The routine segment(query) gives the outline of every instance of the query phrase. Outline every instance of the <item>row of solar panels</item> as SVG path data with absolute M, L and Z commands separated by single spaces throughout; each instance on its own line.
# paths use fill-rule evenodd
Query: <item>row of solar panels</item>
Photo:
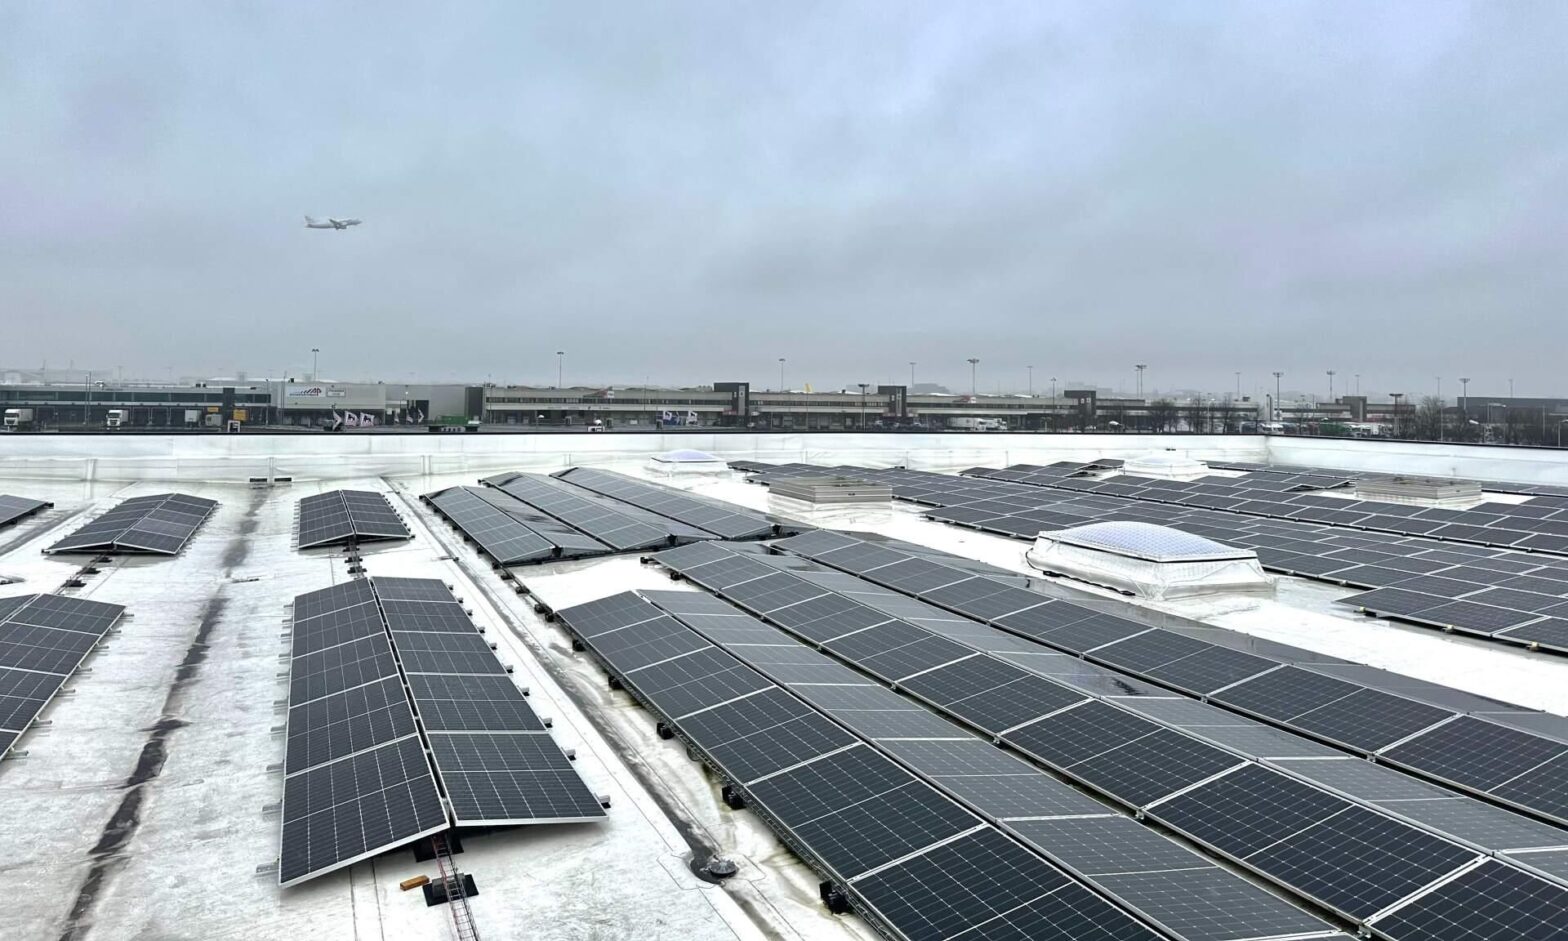
M 1314 466 L 1218 461 L 1206 462 L 1211 469 L 1246 471 L 1283 475 L 1344 478 L 1344 472 Z M 1563 501 L 1561 505 L 1568 505 L 1568 487 L 1555 485 L 1528 484 L 1488 479 L 1480 479 L 1475 481 L 1481 485 L 1483 491 L 1547 497 Z
M 1333 931 L 1333 925 L 1288 903 L 1255 884 L 983 739 L 932 707 L 894 692 L 877 680 L 849 668 L 806 643 L 709 594 L 685 591 L 642 593 L 678 621 L 841 724 L 883 753 L 1121 906 L 1182 941 L 1282 938 Z M 764 706 L 759 695 L 705 713 L 704 726 L 723 727 L 730 736 L 724 748 L 759 747 L 758 731 L 773 735 L 772 697 Z M 647 624 L 627 632 L 650 637 Z
M 695 546 L 664 553 L 657 560 L 864 671 L 1092 788 L 1101 791 L 1313 901 L 1392 938 L 1423 937 L 1444 911 L 1495 892 L 1519 893 L 1544 902 L 1557 915 L 1568 911 L 1568 890 L 1511 866 L 1488 862 L 1473 848 L 1408 824 L 1374 805 L 1359 803 L 1196 738 L 1002 659 L 975 652 L 977 647 L 874 610 L 758 558 L 741 557 L 723 546 Z M 1238 902 L 1230 913 L 1204 912 L 1180 877 L 1151 873 L 1134 890 L 1137 906 L 1148 907 L 1150 898 L 1187 898 L 1191 920 L 1183 928 L 1201 937 L 1206 918 L 1210 937 L 1268 936 L 1268 924 L 1246 924 L 1246 908 Z M 1483 932 L 1474 937 L 1525 938 L 1553 923 L 1524 908 L 1515 931 Z M 1549 847 L 1568 835 L 1538 824 Z M 819 534 L 782 542 L 822 543 L 838 536 Z M 1349 771 L 1363 762 L 1343 757 L 1332 762 Z
M 460 604 L 442 582 L 428 579 L 378 578 L 352 581 L 296 597 L 292 618 L 289 696 L 279 882 L 287 887 L 453 826 L 488 826 L 593 820 L 605 814 Z
M 1153 682 L 1295 730 L 1558 822 L 1568 823 L 1568 741 L 1441 707 L 1272 657 L 1223 646 L 1059 600 L 1040 603 L 1040 596 L 987 576 L 837 534 L 816 533 L 779 544 L 802 555 L 1065 652 L 1143 677 Z
M 0 494 L 0 527 L 12 525 L 27 517 L 31 516 L 53 506 L 50 502 L 30 498 L 4 494 Z
M 375 541 L 410 539 L 411 534 L 401 518 L 393 509 L 384 495 L 376 492 L 349 490 L 334 490 L 301 499 L 298 504 L 297 547 L 302 550 L 329 545 Z
M 1034 512 L 1048 502 L 1050 511 L 1094 518 L 1135 513 L 1153 521 L 1231 543 L 1255 547 L 1263 564 L 1273 570 L 1345 585 L 1382 590 L 1342 599 L 1344 603 L 1382 614 L 1516 644 L 1568 652 L 1568 563 L 1545 555 L 1479 547 L 1372 531 L 1347 533 L 1337 511 L 1309 507 L 1289 517 L 1274 517 L 1269 524 L 1249 522 L 1232 507 L 1214 505 L 1191 511 L 1168 506 L 1167 498 L 1133 494 L 1132 499 L 1156 501 L 1160 509 L 1137 511 L 1118 501 L 1099 505 L 1097 514 L 1087 502 L 1041 500 L 1037 493 L 1010 494 L 976 502 L 964 499 L 956 509 L 930 516 L 1032 539 L 1039 529 L 1078 524 Z M 1420 509 L 1394 504 L 1381 504 L 1399 511 Z M 1011 506 L 1015 512 L 999 516 L 993 510 Z M 1450 510 L 1427 509 L 1420 513 L 1449 514 Z M 1233 512 L 1229 517 L 1208 511 Z
M 755 810 L 798 853 L 828 877 L 823 899 L 841 893 L 864 918 L 890 937 L 923 940 L 955 937 L 1039 939 L 1156 939 L 1157 934 L 846 729 L 643 598 L 624 594 L 558 611 L 557 616 L 629 691 L 657 714 L 727 780 L 726 798 Z
M 45 553 L 116 552 L 173 555 L 178 553 L 196 530 L 217 505 L 216 501 L 178 493 L 148 495 L 127 499 L 47 549 Z
M 1344 528 L 1300 519 L 1264 519 L 1215 509 L 985 479 L 959 478 L 908 470 L 834 469 L 889 483 L 902 498 L 940 507 L 926 516 L 1031 541 L 1039 532 L 1110 520 L 1137 520 L 1165 525 L 1226 543 L 1253 548 L 1269 570 L 1364 588 L 1391 588 L 1399 591 L 1347 597 L 1342 602 L 1382 614 L 1513 644 L 1568 652 L 1568 608 L 1555 607 L 1568 601 L 1568 563 L 1550 556 Z
M 798 532 L 800 528 L 756 513 L 615 473 L 578 468 L 553 477 L 509 472 L 484 479 L 482 487 L 453 487 L 422 497 L 499 565 L 589 557 L 619 552 L 661 548 L 709 539 L 751 539 Z
M 0 598 L 0 757 L 4 757 L 65 683 L 125 612 L 123 606 L 49 594 L 35 594 Z

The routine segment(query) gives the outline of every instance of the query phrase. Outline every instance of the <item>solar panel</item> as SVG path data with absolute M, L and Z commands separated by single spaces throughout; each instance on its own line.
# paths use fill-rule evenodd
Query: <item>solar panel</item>
M 1359 806 L 1351 806 L 1246 858 L 1248 862 L 1337 909 L 1358 918 L 1367 918 L 1475 858 L 1475 852 Z
M 1241 763 L 1242 758 L 1178 732 L 1161 728 L 1150 734 L 1070 766 L 1068 770 L 1075 777 L 1137 808 Z
M 774 523 L 762 515 L 654 484 L 644 482 L 613 472 L 589 468 L 573 468 L 555 475 L 568 483 L 621 501 L 726 539 L 764 538 L 781 532 Z
M 1065 768 L 1089 759 L 1157 731 L 1161 726 L 1132 713 L 1098 701 L 1090 701 L 1009 732 L 1004 738 L 1009 743 L 1055 766 Z
M 286 887 L 446 829 L 447 822 L 429 765 L 416 735 L 405 738 L 341 760 L 290 774 L 284 784 L 279 882 Z
M 298 548 L 303 549 L 359 541 L 398 540 L 411 538 L 411 534 L 383 494 L 365 491 L 335 490 L 304 498 L 299 501 L 299 531 Z
M 562 558 L 578 558 L 604 554 L 611 551 L 607 546 L 539 512 L 503 493 L 485 488 L 455 487 L 423 496 L 425 500 L 479 546 L 497 565 L 511 565 Z
M 1496 861 L 1489 861 L 1418 896 L 1373 922 L 1377 930 L 1395 938 L 1414 937 L 1469 939 L 1496 938 L 1547 939 L 1560 935 L 1564 924 L 1568 924 L 1568 898 L 1563 889 Z
M 1382 757 L 1478 790 L 1489 791 L 1568 751 L 1568 744 L 1468 716 L 1462 716 L 1379 753 Z
M 88 552 L 142 552 L 171 555 L 177 553 L 216 506 L 216 501 L 179 494 L 159 494 L 127 500 L 48 548 L 45 553 Z
M 53 506 L 50 502 L 6 494 L 0 494 L 0 527 L 12 525 L 27 517 Z
M 589 792 L 574 767 L 546 731 L 482 732 L 431 732 L 430 739 L 432 753 L 446 790 L 455 820 L 460 824 L 493 826 L 497 825 L 587 821 L 603 818 L 606 813 L 597 798 Z
M 618 551 L 657 548 L 713 538 L 709 532 L 582 489 L 548 476 L 527 474 L 517 474 L 496 485 L 508 495 L 581 531 Z
M 1089 891 L 1041 863 L 1022 848 L 993 830 L 967 835 L 856 881 L 855 890 L 885 915 L 901 934 L 917 941 L 954 937 L 1039 939 L 1045 941 L 1091 938 L 1107 941 L 1154 938 L 1155 934 Z
M 0 600 L 0 757 L 7 753 L 124 612 L 123 606 L 52 595 L 24 595 Z

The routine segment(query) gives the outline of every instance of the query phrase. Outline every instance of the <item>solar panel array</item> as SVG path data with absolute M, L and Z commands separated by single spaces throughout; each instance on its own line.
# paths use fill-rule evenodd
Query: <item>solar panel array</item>
M 881 751 L 1129 910 L 1136 912 L 1176 938 L 1203 941 L 1297 937 L 1303 934 L 1334 931 L 1329 923 L 1299 909 L 1176 842 L 1097 801 L 925 707 L 852 670 L 787 634 L 706 593 L 645 591 L 642 595 L 703 637 L 837 720 Z M 753 713 L 774 698 L 762 694 L 698 716 L 707 724 L 735 725 L 730 711 Z
M 498 565 L 504 566 L 563 559 L 583 558 L 613 552 L 608 546 L 538 511 L 505 493 L 490 488 L 460 486 L 424 495 L 423 499 L 474 542 Z
M 415 727 L 413 711 L 402 684 L 388 634 L 369 580 L 356 580 L 298 596 L 294 601 L 279 883 L 287 887 L 447 828 L 448 824 L 431 768 Z
M 1062 651 L 1207 700 L 1446 782 L 1559 822 L 1568 823 L 1568 743 L 1548 735 L 1522 730 L 1283 662 L 1272 657 L 1222 646 L 1061 600 L 1053 600 L 993 578 L 836 533 L 817 532 L 776 543 L 781 548 Z M 1451 756 L 1446 746 L 1454 735 L 1473 730 L 1473 746 Z M 1495 781 L 1496 768 L 1514 768 L 1514 773 Z M 1522 762 L 1509 758 L 1522 753 L 1537 760 Z
M 1314 474 L 1251 473 L 1245 478 L 1208 477 L 1191 483 L 1158 481 L 1128 491 L 1128 478 L 1057 480 L 1047 485 L 1179 506 L 1153 512 L 1165 524 L 1257 549 L 1260 559 L 1269 569 L 1344 585 L 1396 590 L 1341 600 L 1369 611 L 1505 642 L 1568 652 L 1568 560 L 1495 547 L 1511 544 L 1510 530 L 1494 528 L 1474 512 L 1286 493 L 1278 487 L 1342 482 Z M 1041 525 L 1033 507 L 1006 520 L 972 519 L 973 512 L 989 513 L 987 506 L 965 505 L 930 515 L 1030 538 Z M 1027 493 L 991 496 L 990 500 L 1033 502 Z M 1546 526 L 1559 511 L 1542 507 L 1534 512 L 1550 514 L 1536 521 Z M 1106 513 L 1135 512 L 1115 502 L 1102 508 Z M 1526 513 L 1532 505 L 1488 504 Z M 1555 552 L 1551 547 L 1524 540 L 1525 548 Z M 1444 539 L 1488 543 L 1492 548 L 1462 545 Z M 1270 517 L 1270 522 L 1239 522 L 1249 516 Z M 1411 529 L 1428 533 L 1418 537 L 1395 534 Z M 1057 504 L 1050 511 L 1067 512 L 1071 507 Z M 1386 520 L 1406 520 L 1401 529 Z M 1568 529 L 1568 519 L 1553 525 Z
M 379 540 L 399 540 L 411 538 L 411 533 L 383 494 L 369 491 L 336 490 L 304 498 L 299 501 L 299 529 L 298 548 L 305 549 L 326 545 Z
M 465 826 L 571 822 L 603 819 L 605 811 L 506 672 L 460 603 L 440 580 L 379 577 L 371 580 L 428 741 L 456 825 Z
M 129 552 L 176 555 L 217 505 L 216 501 L 177 493 L 142 496 L 128 499 L 47 549 L 47 553 L 82 552 Z
M 1109 520 L 1134 520 L 1161 524 L 1230 544 L 1253 548 L 1269 570 L 1332 583 L 1369 589 L 1392 589 L 1339 599 L 1372 613 L 1516 645 L 1568 653 L 1568 561 L 1537 553 L 1482 547 L 1374 531 L 1347 531 L 1344 525 L 1308 507 L 1291 519 L 1259 519 L 1227 505 L 1230 499 L 1186 488 L 1186 483 L 1120 476 L 1103 479 L 1068 477 L 1086 466 L 1075 464 L 1048 472 L 1020 470 L 1026 464 L 991 474 L 1013 474 L 1035 485 L 1000 480 L 964 478 L 902 470 L 858 471 L 893 484 L 898 497 L 938 507 L 926 516 L 1030 541 L 1040 532 Z M 1149 487 L 1119 482 L 1149 480 Z M 1416 509 L 1396 504 L 1384 504 L 1397 510 Z
M 540 512 L 566 523 L 617 551 L 624 551 L 668 547 L 693 541 L 716 538 L 711 532 L 572 485 L 549 476 L 517 473 L 508 473 L 484 479 L 483 483 L 495 487 Z
M 124 613 L 123 606 L 49 594 L 0 597 L 0 757 L 4 757 L 69 678 Z
M 53 506 L 52 503 L 35 499 L 5 494 L 0 494 L 0 527 L 11 525 L 26 517 Z
M 573 485 L 632 505 L 704 531 L 722 539 L 754 539 L 798 532 L 810 527 L 776 521 L 763 514 L 659 485 L 638 480 L 615 472 L 579 467 L 559 472 L 554 476 Z
M 441 795 L 444 791 L 455 825 L 494 825 L 602 818 L 603 811 L 525 700 L 461 606 L 440 580 L 380 578 L 354 581 L 298 596 L 294 602 L 279 882 L 286 887 L 445 829 L 449 823 Z
M 627 593 L 557 611 L 558 616 L 618 679 L 703 754 L 708 763 L 748 797 L 747 804 L 852 899 L 859 914 L 891 936 L 926 941 L 950 937 L 1041 939 L 1155 939 L 1159 935 L 1011 839 L 856 736 L 642 598 Z
M 909 622 L 887 621 L 869 626 L 850 615 L 846 597 L 824 594 L 790 602 L 779 570 L 757 559 L 720 556 L 721 547 L 689 547 L 660 555 L 660 561 L 841 658 L 1081 782 L 1109 794 L 1303 895 L 1358 921 L 1384 918 L 1385 909 L 1436 883 L 1433 894 L 1446 892 L 1439 882 L 1480 860 L 1475 850 L 1394 818 L 1380 805 L 1353 802 L 1276 769 L 1252 763 L 1121 708 L 1109 698 L 1098 701 L 1005 660 L 965 653 L 929 633 L 918 639 Z M 1311 813 L 1253 847 L 1227 842 L 1233 798 L 1217 799 L 1207 810 L 1175 818 L 1163 808 L 1184 806 L 1241 780 L 1288 795 L 1290 804 L 1308 804 Z M 1521 914 L 1520 928 L 1484 937 L 1539 937 L 1546 924 Z M 1327 762 L 1316 756 L 1317 765 L 1362 766 L 1350 757 Z M 1523 821 L 1546 832 L 1537 839 L 1561 840 L 1560 831 Z M 1568 899 L 1561 886 L 1551 888 L 1553 905 Z M 901 644 L 885 635 L 890 627 L 908 634 Z M 819 541 L 830 534 L 813 534 L 793 541 Z M 1496 810 L 1458 798 L 1451 798 L 1480 810 Z M 1198 702 L 1161 700 L 1209 710 Z M 829 606 L 841 608 L 842 615 L 821 615 Z

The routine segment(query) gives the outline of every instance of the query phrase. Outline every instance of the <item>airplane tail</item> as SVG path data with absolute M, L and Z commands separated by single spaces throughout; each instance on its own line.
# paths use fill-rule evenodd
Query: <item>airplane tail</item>
M 306 214 L 304 217 L 306 226 L 317 224 L 316 220 L 312 217 Z

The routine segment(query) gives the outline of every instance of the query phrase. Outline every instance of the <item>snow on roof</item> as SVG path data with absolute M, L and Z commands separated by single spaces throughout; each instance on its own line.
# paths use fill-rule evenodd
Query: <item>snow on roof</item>
M 566 467 L 563 442 L 500 435 L 243 437 L 35 436 L 8 441 L 10 458 L 0 458 L 1 491 L 54 501 L 56 507 L 5 531 L 0 543 L 0 596 L 56 591 L 83 562 L 38 552 L 90 516 L 128 497 L 177 489 L 220 501 L 217 510 L 180 554 L 169 559 L 115 558 L 73 594 L 126 606 L 128 616 L 15 748 L 24 754 L 0 764 L 0 831 L 30 889 L 11 898 L 6 923 L 16 937 L 58 936 L 90 923 L 112 936 L 380 936 L 397 941 L 445 936 L 452 916 L 396 883 L 435 869 L 398 850 L 286 891 L 265 868 L 277 858 L 283 757 L 285 606 L 296 595 L 350 578 L 344 557 L 300 554 L 289 546 L 298 498 L 338 487 L 385 491 L 416 532 L 412 543 L 360 549 L 369 575 L 443 578 L 454 586 L 563 746 L 575 749 L 584 778 L 613 803 L 604 825 L 538 828 L 470 835 L 456 861 L 481 889 L 471 903 L 479 932 L 562 940 L 580 937 L 584 910 L 604 936 L 638 936 L 654 923 L 669 937 L 870 939 L 873 931 L 856 917 L 828 917 L 816 902 L 818 878 L 750 814 L 731 812 L 680 743 L 660 740 L 649 713 L 606 685 L 604 671 L 571 649 L 569 638 L 413 497 L 507 468 L 546 472 Z M 1333 603 L 1351 591 L 1284 577 L 1275 597 L 1126 601 L 1210 625 L 1209 631 L 1280 641 L 1509 703 L 1568 713 L 1568 668 L 1563 659 L 1368 618 Z M 888 436 L 786 437 L 701 436 L 698 461 L 725 457 L 875 466 L 898 464 L 947 471 L 970 465 L 1134 455 L 1151 445 L 1081 436 L 1006 436 L 983 448 L 941 440 L 915 446 Z M 1215 440 L 1215 459 L 1263 461 L 1271 448 L 1296 448 L 1280 460 L 1371 469 L 1398 460 L 1412 472 L 1568 482 L 1568 457 L 1528 452 L 1428 448 L 1430 456 L 1358 442 L 1279 441 L 1234 436 Z M 545 565 L 521 576 L 556 604 L 672 582 L 631 556 Z M 1032 575 L 1020 542 L 896 512 L 861 527 Z M 1130 522 L 1084 526 L 1076 537 L 1105 549 L 1165 556 L 1235 549 Z M 655 479 L 646 459 L 657 445 L 584 435 L 570 442 L 574 460 Z M 717 476 L 690 484 L 691 492 L 766 511 L 768 489 Z M 742 875 L 719 888 L 696 879 L 689 864 L 716 850 L 740 862 Z M 243 482 L 273 461 L 301 483 L 254 489 Z M 131 793 L 140 804 L 129 826 L 121 808 Z M 115 845 L 110 867 L 99 846 Z

